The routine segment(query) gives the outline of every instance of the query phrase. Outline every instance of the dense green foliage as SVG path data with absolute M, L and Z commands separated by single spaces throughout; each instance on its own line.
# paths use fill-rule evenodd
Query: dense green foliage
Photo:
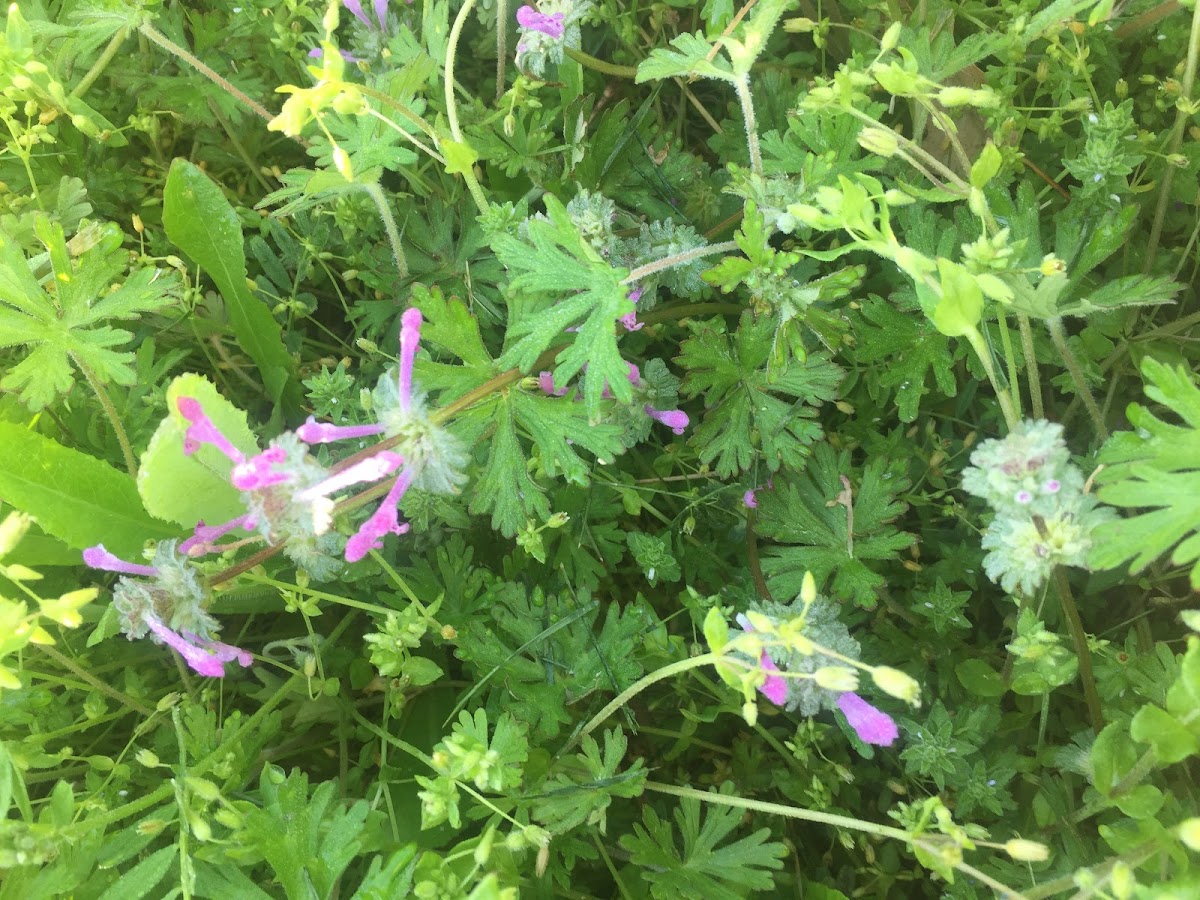
M 22 0 L 8 8 L 0 41 L 0 831 L 0 899 L 609 897 L 1200 897 L 1200 609 L 1200 327 L 1200 10 L 1194 0 L 750 0 L 547 0 L 519 8 L 502 0 Z

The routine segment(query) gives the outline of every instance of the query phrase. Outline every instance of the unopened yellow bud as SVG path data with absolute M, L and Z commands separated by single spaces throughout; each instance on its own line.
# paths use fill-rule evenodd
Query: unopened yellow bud
M 899 150 L 899 143 L 895 132 L 888 128 L 869 126 L 860 131 L 857 137 L 858 143 L 867 151 L 886 158 L 893 156 Z
M 920 688 L 918 683 L 907 674 L 897 669 L 885 666 L 880 666 L 872 669 L 872 677 L 876 686 L 889 695 L 915 706 L 920 706 Z
M 841 693 L 858 690 L 859 679 L 855 670 L 849 668 L 836 666 L 824 666 L 817 669 L 813 674 L 814 679 L 820 688 Z
M 1019 861 L 1035 862 L 1046 861 L 1049 857 L 1049 848 L 1045 845 L 1034 841 L 1023 839 L 1011 839 L 1005 845 L 1005 850 L 1012 858 Z
M 1200 817 L 1192 817 L 1181 822 L 1177 827 L 1177 833 L 1181 841 L 1191 850 L 1200 852 Z
M 802 603 L 807 606 L 815 601 L 817 594 L 815 579 L 811 571 L 806 571 L 802 581 L 800 596 Z

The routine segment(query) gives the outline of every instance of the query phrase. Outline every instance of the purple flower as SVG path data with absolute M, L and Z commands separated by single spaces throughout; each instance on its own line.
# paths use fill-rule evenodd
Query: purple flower
M 1016 494 L 1014 498 L 1017 503 L 1023 505 L 1031 503 L 1033 499 L 1033 496 L 1031 492 L 1027 490 L 1019 490 Z
M 202 444 L 211 444 L 236 464 L 244 462 L 245 456 L 231 444 L 204 412 L 199 401 L 191 397 L 179 397 L 176 403 L 176 407 L 185 420 L 191 423 L 184 433 L 183 453 L 188 456 L 194 454 Z
M 357 63 L 363 60 L 359 57 L 355 56 L 347 51 L 339 49 L 339 53 L 346 62 L 353 63 Z M 317 59 L 323 58 L 324 54 L 323 49 L 318 47 L 309 51 L 308 55 L 310 58 Z
M 1045 491 L 1050 494 L 1056 494 L 1061 488 L 1061 483 L 1056 479 L 1050 479 L 1043 486 Z
M 518 23 L 521 27 L 531 31 L 536 31 L 555 39 L 561 38 L 565 29 L 563 12 L 550 15 L 544 14 L 530 6 L 522 6 L 517 11 L 516 16 Z
M 569 389 L 565 386 L 560 388 L 556 386 L 553 380 L 553 374 L 549 371 L 543 371 L 539 373 L 538 382 L 539 388 L 548 395 L 553 396 L 562 396 L 566 394 Z
M 898 729 L 893 719 L 863 699 L 857 693 L 847 692 L 839 696 L 837 702 L 840 709 L 855 732 L 864 743 L 882 746 L 890 746 L 898 736 Z
M 637 320 L 637 314 L 636 309 L 618 319 L 621 323 L 627 332 L 639 330 L 645 326 Z M 629 296 L 629 300 L 635 304 L 640 298 L 642 292 L 640 288 L 630 292 Z
M 756 491 L 752 489 L 745 492 L 743 496 L 743 502 L 746 507 L 752 509 L 758 509 L 758 502 L 756 496 Z
M 365 14 L 360 0 L 342 0 L 343 6 L 347 9 L 365 26 L 369 29 L 374 29 L 375 27 Z M 382 31 L 386 29 L 386 18 L 389 4 L 387 0 L 374 0 L 373 4 L 375 16 L 378 22 L 378 29 Z
M 689 419 L 686 413 L 680 410 L 657 410 L 648 405 L 643 408 L 651 418 L 671 428 L 676 435 L 682 435 L 689 424 Z
M 396 480 L 376 512 L 360 526 L 358 531 L 347 543 L 345 556 L 348 562 L 357 562 L 367 555 L 370 550 L 383 548 L 382 538 L 389 533 L 401 535 L 407 532 L 410 526 L 406 523 L 400 524 L 398 516 L 398 504 L 412 483 L 413 477 L 411 468 L 406 468 Z
M 410 306 L 401 317 L 400 347 L 399 404 L 402 412 L 407 414 L 411 411 L 412 391 L 412 372 L 420 336 L 420 331 L 423 320 L 419 309 Z
M 193 536 L 184 541 L 178 548 L 181 553 L 188 556 L 199 556 L 214 552 L 218 549 L 215 542 L 229 532 L 239 528 L 250 530 L 255 527 L 256 522 L 252 515 L 247 515 L 236 517 L 228 522 L 215 526 L 207 526 L 202 519 L 195 527 Z
M 91 568 L 133 575 L 152 577 L 157 575 L 158 571 L 155 567 L 130 563 L 120 559 L 106 549 L 102 543 L 83 550 L 83 557 L 85 564 Z
M 252 664 L 252 655 L 246 651 L 219 641 L 204 639 L 190 633 L 180 634 L 170 629 L 154 615 L 145 615 L 144 623 L 160 642 L 178 651 L 190 667 L 198 673 L 210 677 L 223 677 L 225 663 L 235 660 L 244 668 Z
M 780 673 L 781 671 L 765 650 L 760 655 L 759 668 L 768 674 L 763 684 L 759 687 L 759 691 L 777 706 L 782 706 L 786 702 L 788 691 L 787 679 Z M 756 630 L 744 614 L 740 614 L 735 618 L 739 625 L 749 634 Z
M 318 423 L 313 416 L 309 416 L 304 425 L 300 426 L 296 431 L 297 436 L 307 444 L 319 444 L 330 443 L 347 439 L 365 437 L 379 434 L 384 431 L 384 425 L 377 423 L 361 425 L 339 426 L 328 423 Z

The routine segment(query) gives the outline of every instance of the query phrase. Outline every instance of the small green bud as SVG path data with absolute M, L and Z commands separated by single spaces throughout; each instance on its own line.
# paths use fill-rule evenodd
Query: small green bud
M 186 787 L 202 799 L 208 802 L 215 802 L 220 799 L 221 795 L 220 789 L 212 782 L 203 778 L 189 775 L 185 777 L 184 782 Z
M 1109 886 L 1112 894 L 1117 900 L 1127 900 L 1133 895 L 1134 889 L 1137 885 L 1136 879 L 1130 867 L 1122 861 L 1118 861 L 1111 870 Z
M 1019 861 L 1035 862 L 1046 861 L 1049 857 L 1049 848 L 1045 845 L 1034 841 L 1023 839 L 1011 839 L 1005 845 L 1005 850 L 1012 858 Z
M 888 52 L 894 49 L 898 44 L 902 29 L 902 23 L 898 22 L 894 22 L 889 27 L 885 33 L 881 41 L 881 52 Z
M 0 560 L 13 550 L 25 534 L 32 523 L 32 518 L 22 513 L 10 512 L 0 524 Z
M 859 683 L 859 679 L 855 670 L 839 666 L 824 666 L 817 669 L 813 674 L 814 679 L 819 687 L 832 691 L 843 693 L 857 690 Z
M 138 763 L 147 768 L 155 768 L 161 765 L 159 757 L 151 751 L 146 749 L 140 749 L 135 755 L 135 759 Z
M 193 814 L 187 815 L 189 827 L 192 833 L 199 841 L 206 842 L 210 841 L 212 837 L 211 825 L 201 816 Z
M 858 143 L 867 151 L 886 158 L 892 157 L 899 150 L 899 143 L 895 132 L 890 129 L 876 126 L 869 126 L 862 129 L 857 136 Z
M 752 727 L 757 723 L 758 709 L 756 700 L 747 700 L 742 707 L 742 714 L 744 719 L 748 726 Z
M 810 605 L 815 601 L 817 594 L 815 579 L 811 571 L 806 571 L 802 581 L 800 596 L 802 603 L 806 606 Z
M 1194 851 L 1200 852 L 1200 817 L 1192 817 L 1181 822 L 1177 827 L 1177 833 L 1181 841 L 1190 849 Z
M 570 521 L 570 517 L 567 513 L 560 512 L 552 514 L 546 522 L 546 527 L 553 529 L 561 528 Z
M 481 867 L 486 866 L 489 859 L 495 836 L 495 828 L 488 828 L 483 835 L 473 854 L 476 865 Z

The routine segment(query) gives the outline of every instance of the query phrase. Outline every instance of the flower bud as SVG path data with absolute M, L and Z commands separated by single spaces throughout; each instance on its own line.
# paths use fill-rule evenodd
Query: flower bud
M 817 669 L 813 674 L 814 679 L 818 686 L 827 690 L 843 693 L 857 690 L 859 683 L 858 676 L 854 669 L 838 666 L 824 666 Z
M 802 603 L 806 606 L 811 605 L 816 599 L 817 593 L 814 576 L 810 571 L 806 571 L 802 581 L 800 596 Z
M 881 40 L 881 52 L 887 52 L 895 48 L 898 44 L 902 28 L 902 23 L 898 22 L 894 22 L 889 27 Z
M 757 723 L 758 707 L 755 700 L 747 700 L 742 707 L 742 714 L 744 719 L 748 726 L 752 727 Z
M 1023 839 L 1011 839 L 1005 845 L 1005 850 L 1012 858 L 1019 861 L 1035 862 L 1046 861 L 1049 857 L 1049 848 L 1045 845 L 1034 841 Z
M 884 666 L 879 666 L 872 669 L 872 677 L 876 686 L 889 695 L 902 700 L 915 707 L 920 705 L 920 688 L 917 682 L 905 673 L 895 668 Z
M 1200 852 L 1200 817 L 1192 817 L 1181 822 L 1177 827 L 1177 833 L 1181 841 L 1191 850 Z
M 158 756 L 150 750 L 142 749 L 135 754 L 135 759 L 138 763 L 147 768 L 153 768 L 157 767 L 161 764 Z
M 32 519 L 24 513 L 10 512 L 0 524 L 0 560 L 15 548 L 30 526 Z
M 1135 876 L 1129 866 L 1122 861 L 1118 861 L 1113 867 L 1110 873 L 1109 889 L 1116 900 L 1128 900 L 1132 895 L 1137 884 Z
M 215 802 L 220 799 L 221 795 L 220 789 L 212 782 L 206 779 L 200 777 L 187 775 L 184 779 L 185 786 L 195 794 L 202 799 L 209 802 Z
M 886 158 L 892 157 L 899 150 L 899 143 L 895 132 L 890 129 L 876 126 L 869 126 L 862 129 L 857 136 L 858 143 L 867 151 Z

